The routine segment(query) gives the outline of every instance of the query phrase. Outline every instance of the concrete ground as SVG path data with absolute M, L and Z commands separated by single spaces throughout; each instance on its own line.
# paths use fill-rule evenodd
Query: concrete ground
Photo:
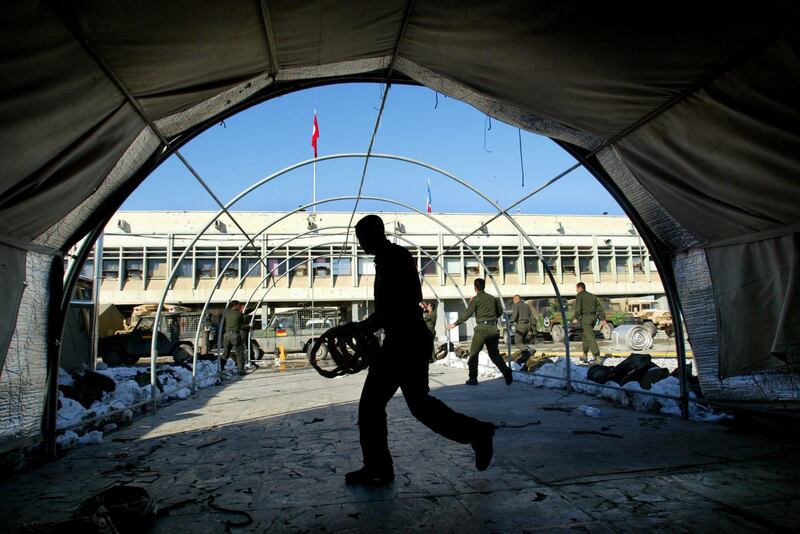
M 463 371 L 431 367 L 431 383 L 435 395 L 460 411 L 507 426 L 496 431 L 494 462 L 486 472 L 475 471 L 471 447 L 446 441 L 412 418 L 400 396 L 389 403 L 390 439 L 397 475 L 395 483 L 387 488 L 356 488 L 343 485 L 343 473 L 361 466 L 355 410 L 364 374 L 328 380 L 307 369 L 278 373 L 266 368 L 167 406 L 154 415 L 140 417 L 130 427 L 106 435 L 104 444 L 72 450 L 61 460 L 0 481 L 0 530 L 7 532 L 23 522 L 66 519 L 83 499 L 113 484 L 125 482 L 146 487 L 166 512 L 154 525 L 152 532 L 323 532 L 372 531 L 491 532 L 571 530 L 594 532 L 642 531 L 703 532 L 796 531 L 800 526 L 800 452 L 794 442 L 740 433 L 729 428 L 617 408 L 591 397 L 517 384 L 507 387 L 498 380 L 484 381 L 477 387 L 465 387 Z M 584 403 L 602 409 L 602 418 L 584 417 L 577 408 Z

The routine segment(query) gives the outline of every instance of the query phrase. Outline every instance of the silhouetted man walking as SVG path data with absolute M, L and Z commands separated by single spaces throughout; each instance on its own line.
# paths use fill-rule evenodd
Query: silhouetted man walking
M 492 439 L 495 426 L 491 423 L 483 422 L 456 412 L 434 397 L 429 395 L 428 370 L 432 337 L 423 320 L 420 304 L 422 296 L 419 278 L 414 259 L 405 248 L 389 242 L 385 237 L 383 221 L 377 215 L 367 215 L 356 224 L 356 235 L 365 253 L 374 255 L 376 270 L 374 289 L 375 313 L 356 326 L 369 334 L 384 328 L 385 338 L 379 353 L 372 359 L 360 399 L 358 420 L 364 468 L 346 474 L 347 484 L 384 485 L 394 481 L 393 461 L 388 447 L 386 406 L 399 387 L 413 416 L 435 432 L 460 443 L 473 445 L 477 470 L 485 470 L 491 462 L 493 451 Z

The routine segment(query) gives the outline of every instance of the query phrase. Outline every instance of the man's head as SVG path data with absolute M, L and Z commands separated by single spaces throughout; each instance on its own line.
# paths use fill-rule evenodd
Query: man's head
M 521 299 L 520 295 L 517 294 L 512 297 L 514 303 L 518 303 L 522 300 Z
M 356 236 L 362 249 L 369 254 L 374 254 L 379 246 L 386 241 L 383 221 L 378 215 L 368 215 L 359 220 L 355 227 Z
M 579 293 L 583 292 L 586 288 L 584 283 L 582 282 L 580 282 L 576 284 L 576 292 Z
M 429 302 L 430 303 L 426 303 L 425 308 L 426 306 L 426 310 L 428 313 L 432 313 L 434 309 L 434 308 L 433 304 Z
M 230 304 L 230 309 L 239 310 L 240 310 L 241 306 L 241 304 L 240 302 L 236 300 L 232 300 Z
M 485 289 L 485 280 L 481 278 L 476 278 L 474 281 L 474 288 L 477 292 L 484 291 Z

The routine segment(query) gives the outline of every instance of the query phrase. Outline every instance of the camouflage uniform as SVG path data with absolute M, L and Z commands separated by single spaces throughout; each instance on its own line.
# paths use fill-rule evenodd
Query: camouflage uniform
M 477 323 L 473 334 L 468 361 L 469 373 L 469 381 L 475 383 L 477 379 L 479 354 L 484 345 L 485 345 L 490 358 L 506 378 L 507 384 L 510 380 L 511 372 L 499 353 L 499 332 L 496 324 L 498 319 L 503 313 L 502 307 L 499 300 L 483 291 L 479 291 L 471 300 L 467 309 L 462 313 L 454 324 L 458 326 L 474 315 Z
M 424 313 L 423 317 L 423 321 L 433 337 L 433 348 L 431 356 L 431 361 L 433 361 L 435 357 L 436 347 L 436 326 L 438 314 L 437 308 L 433 306 L 433 310 L 430 314 Z
M 234 352 L 236 364 L 240 374 L 244 373 L 244 355 L 242 335 L 242 331 L 244 327 L 244 316 L 240 310 L 232 308 L 228 308 L 224 314 L 224 324 L 225 332 L 223 338 L 223 345 L 222 366 L 224 368 L 232 348 Z
M 590 350 L 597 359 L 599 356 L 599 348 L 596 341 L 594 330 L 594 326 L 597 320 L 605 320 L 605 313 L 601 304 L 596 296 L 584 290 L 577 294 L 574 312 L 574 317 L 579 320 L 583 329 L 582 340 L 582 347 L 584 360 Z
M 515 323 L 515 346 L 524 345 L 526 335 L 532 327 L 532 315 L 530 309 L 526 303 L 520 300 L 521 301 L 513 304 L 510 320 L 511 323 Z

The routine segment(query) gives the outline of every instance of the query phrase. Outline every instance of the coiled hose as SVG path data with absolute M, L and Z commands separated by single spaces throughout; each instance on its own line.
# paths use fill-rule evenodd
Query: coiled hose
M 348 374 L 354 374 L 368 367 L 373 357 L 379 350 L 378 340 L 374 334 L 365 332 L 357 327 L 355 322 L 331 328 L 316 339 L 309 353 L 309 362 L 322 377 L 331 378 Z M 335 364 L 335 368 L 329 369 L 321 367 L 317 359 L 317 354 L 324 343 L 327 347 L 329 356 Z

